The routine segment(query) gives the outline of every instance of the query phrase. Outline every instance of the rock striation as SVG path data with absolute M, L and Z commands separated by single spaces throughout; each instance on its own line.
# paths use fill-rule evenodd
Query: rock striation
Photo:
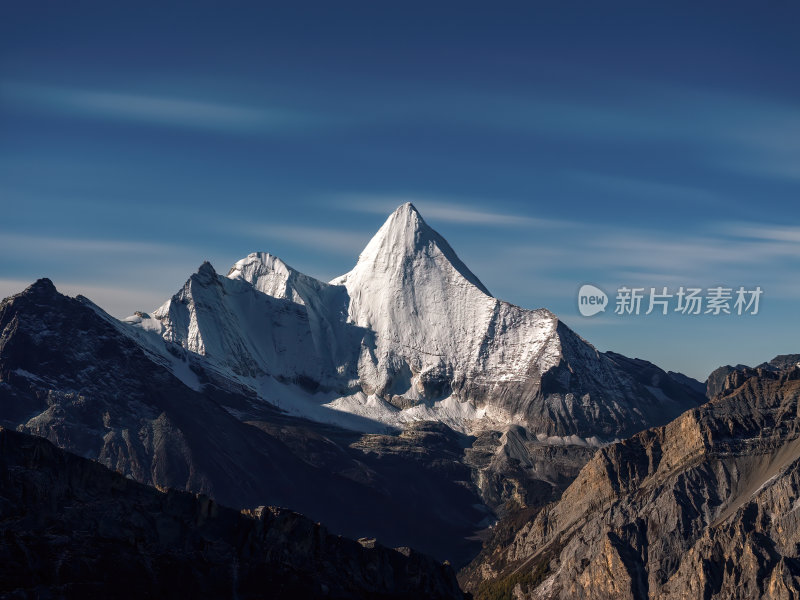
M 800 588 L 800 365 L 783 362 L 762 367 L 731 370 L 720 385 L 720 393 L 706 405 L 688 411 L 664 427 L 653 428 L 597 451 L 558 501 L 545 507 L 518 529 L 507 544 L 495 548 L 462 573 L 462 581 L 480 597 L 491 597 L 492 591 L 509 589 L 515 598 L 658 599 L 699 598 L 714 599 L 798 598 Z

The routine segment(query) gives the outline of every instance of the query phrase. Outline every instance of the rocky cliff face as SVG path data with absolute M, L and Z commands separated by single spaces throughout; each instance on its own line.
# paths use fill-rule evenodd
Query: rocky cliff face
M 521 528 L 507 545 L 497 547 L 462 575 L 468 587 L 486 597 L 501 589 L 518 598 L 594 598 L 598 599 L 693 598 L 797 598 L 800 594 L 800 515 L 797 510 L 800 494 L 800 367 L 772 368 L 735 370 L 727 375 L 720 395 L 702 407 L 690 410 L 664 427 L 652 429 L 598 451 L 556 503 L 547 506 Z
M 239 513 L 202 496 L 173 491 L 163 493 L 134 482 L 96 463 L 62 451 L 45 440 L 0 428 L 0 596 L 18 598 L 117 598 L 168 597 L 230 599 L 363 598 L 398 599 L 423 598 L 454 599 L 463 598 L 451 569 L 404 547 L 393 551 L 369 539 L 358 542 L 332 535 L 324 527 L 292 511 L 268 507 Z
M 731 385 L 735 386 L 737 381 L 741 381 L 742 377 L 746 377 L 750 374 L 754 374 L 759 369 L 770 371 L 778 371 L 785 370 L 800 364 L 800 354 L 788 354 L 777 356 L 770 361 L 761 364 L 754 368 L 743 364 L 739 364 L 734 367 L 729 365 L 719 367 L 713 371 L 708 377 L 706 381 L 706 396 L 711 399 L 730 391 Z M 729 375 L 736 372 L 742 372 L 732 378 L 734 379 L 729 379 Z

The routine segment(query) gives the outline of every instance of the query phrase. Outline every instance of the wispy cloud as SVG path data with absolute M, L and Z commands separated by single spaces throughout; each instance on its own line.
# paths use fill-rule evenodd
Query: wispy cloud
M 594 187 L 602 189 L 617 196 L 633 197 L 645 202 L 663 202 L 672 204 L 676 203 L 711 204 L 721 201 L 718 193 L 701 188 L 665 182 L 595 173 L 571 171 L 567 173 L 569 177 Z
M 167 96 L 142 94 L 129 92 L 98 90 L 4 82 L 0 84 L 0 99 L 47 111 L 94 119 L 109 119 L 147 123 L 175 127 L 220 131 L 240 134 L 274 132 L 302 129 L 321 122 L 320 117 L 282 107 L 256 106 L 246 106 Z
M 795 106 L 789 107 L 777 105 L 764 104 L 751 107 L 747 114 L 742 114 L 738 123 L 727 131 L 727 137 L 732 141 L 727 156 L 728 164 L 742 171 L 759 174 L 769 177 L 796 181 L 800 181 L 800 111 Z
M 576 226 L 573 222 L 551 219 L 537 218 L 524 215 L 478 208 L 476 204 L 484 205 L 491 204 L 485 201 L 471 203 L 461 202 L 422 195 L 364 194 L 342 194 L 334 197 L 338 206 L 346 210 L 362 213 L 388 215 L 401 205 L 410 201 L 418 208 L 425 219 L 430 221 L 459 224 L 504 227 L 536 227 L 547 228 Z
M 553 137 L 561 141 L 629 142 L 641 148 L 690 148 L 695 160 L 732 171 L 795 181 L 800 179 L 800 111 L 796 107 L 753 95 L 671 86 L 657 86 L 639 82 L 612 82 L 606 94 L 586 95 L 586 100 L 540 93 L 534 98 L 472 89 L 407 91 L 395 96 L 386 93 L 343 99 L 299 110 L 286 99 L 270 98 L 259 103 L 239 104 L 159 92 L 113 89 L 97 89 L 24 83 L 0 81 L 0 100 L 27 108 L 89 119 L 106 119 L 238 134 L 298 133 L 330 128 L 374 130 L 376 126 L 429 123 L 455 125 L 462 131 L 489 131 L 516 136 Z M 478 218 L 461 210 L 462 219 Z M 448 211 L 452 219 L 458 219 L 458 211 Z
M 694 234 L 669 235 L 663 232 L 619 227 L 592 233 L 588 227 L 584 235 L 572 237 L 569 244 L 559 244 L 552 238 L 542 239 L 535 244 L 515 244 L 495 252 L 494 262 L 503 263 L 503 273 L 497 274 L 487 265 L 487 284 L 495 288 L 525 285 L 536 287 L 528 293 L 538 298 L 570 298 L 574 291 L 572 287 L 587 281 L 607 286 L 632 285 L 647 287 L 694 285 L 705 287 L 722 284 L 731 285 L 761 285 L 770 297 L 800 298 L 800 286 L 788 283 L 786 273 L 795 272 L 800 265 L 800 246 L 793 228 L 775 228 L 754 224 L 747 239 L 719 232 L 712 227 Z
M 311 226 L 298 226 L 283 224 L 269 223 L 253 224 L 235 224 L 231 229 L 259 240 L 266 251 L 275 251 L 268 247 L 271 241 L 275 240 L 295 246 L 305 248 L 311 248 L 345 256 L 356 257 L 370 239 L 370 232 Z
M 47 254 L 54 256 L 65 253 L 95 253 L 109 255 L 131 254 L 153 256 L 176 253 L 183 250 L 183 246 L 175 246 L 169 244 L 131 240 L 117 240 L 97 238 L 72 238 L 47 236 L 36 234 L 19 234 L 0 231 L 0 252 L 26 254 L 30 253 Z
M 786 226 L 759 224 L 730 224 L 721 229 L 731 235 L 739 237 L 760 240 L 767 240 L 800 244 L 800 227 L 796 226 Z
M 618 81 L 604 82 L 597 94 L 585 93 L 585 100 L 541 92 L 535 98 L 514 96 L 508 94 L 467 91 L 460 93 L 458 98 L 443 95 L 434 102 L 418 103 L 430 112 L 426 117 L 456 124 L 463 129 L 481 128 L 518 136 L 551 137 L 561 141 L 620 142 L 642 149 L 663 148 L 673 153 L 678 148 L 685 148 L 698 163 L 735 172 L 796 181 L 800 175 L 800 110 L 794 105 L 756 94 L 676 85 L 658 85 L 641 81 Z
M 546 306 L 561 316 L 572 317 L 581 322 L 574 299 L 581 283 L 593 283 L 610 292 L 622 285 L 676 289 L 681 286 L 713 287 L 717 285 L 763 287 L 767 301 L 800 299 L 800 284 L 787 275 L 800 269 L 800 228 L 753 223 L 722 226 L 712 223 L 693 223 L 692 231 L 672 232 L 632 225 L 593 227 L 591 223 L 577 224 L 573 231 L 541 229 L 535 236 L 519 235 L 505 229 L 501 238 L 479 247 L 456 248 L 465 262 L 496 296 L 529 308 Z
M 207 256 L 202 251 L 185 246 L 126 240 L 54 237 L 35 234 L 11 234 L 0 231 L 0 255 L 5 258 L 0 264 L 0 295 L 5 296 L 20 292 L 38 277 L 50 277 L 62 293 L 86 295 L 116 317 L 129 315 L 135 310 L 150 310 L 171 296 Z M 23 272 L 29 279 L 22 279 Z

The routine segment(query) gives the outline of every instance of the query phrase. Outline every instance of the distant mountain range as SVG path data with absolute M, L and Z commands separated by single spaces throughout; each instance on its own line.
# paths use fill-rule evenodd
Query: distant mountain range
M 0 304 L 0 426 L 39 436 L 144 484 L 205 494 L 238 510 L 264 505 L 284 506 L 322 521 L 331 531 L 354 537 L 375 537 L 389 546 L 410 546 L 461 567 L 475 557 L 488 527 L 500 517 L 519 520 L 520 510 L 536 512 L 574 488 L 603 456 L 635 441 L 618 441 L 695 413 L 706 400 L 702 383 L 644 361 L 597 350 L 545 309 L 527 310 L 494 298 L 410 203 L 397 208 L 369 243 L 350 272 L 328 283 L 306 276 L 269 253 L 253 253 L 235 263 L 224 277 L 206 262 L 162 307 L 117 321 L 86 298 L 62 296 L 46 278 Z M 522 553 L 497 565 L 481 556 L 461 577 L 472 589 L 495 576 L 505 578 L 508 565 L 534 564 L 553 581 L 556 565 L 524 558 Z M 543 536 L 525 547 L 535 554 L 541 546 L 556 561 L 555 546 Z M 782 374 L 792 358 L 785 361 L 756 371 Z M 718 395 L 722 374 L 710 376 L 707 388 Z M 599 490 L 580 493 L 605 503 Z

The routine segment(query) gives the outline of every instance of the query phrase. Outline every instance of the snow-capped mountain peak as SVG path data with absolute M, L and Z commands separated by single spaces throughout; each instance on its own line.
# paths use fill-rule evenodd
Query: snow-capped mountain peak
M 426 223 L 420 213 L 410 201 L 396 208 L 361 253 L 356 267 L 349 273 L 332 281 L 331 284 L 346 284 L 350 280 L 387 276 L 403 276 L 412 268 L 417 271 L 437 271 L 453 280 L 459 276 L 486 295 L 491 295 L 487 289 L 459 258 L 446 240 Z
M 301 304 L 305 304 L 302 293 L 303 289 L 308 287 L 317 288 L 320 282 L 297 271 L 272 254 L 263 252 L 255 252 L 236 262 L 227 274 L 227 278 L 242 280 L 249 283 L 259 291 L 276 298 L 286 299 Z
M 527 423 L 537 435 L 608 439 L 690 406 L 680 392 L 648 391 L 663 374 L 655 371 L 638 382 L 640 365 L 598 352 L 545 309 L 529 310 L 495 299 L 410 202 L 397 208 L 373 237 L 350 272 L 328 283 L 300 273 L 272 254 L 255 252 L 235 263 L 224 278 L 205 262 L 170 301 L 153 313 L 153 320 L 131 319 L 141 327 L 155 320 L 150 330 L 200 356 L 220 374 L 250 388 L 261 398 L 290 409 L 302 397 L 316 408 L 307 414 L 315 419 L 331 408 L 395 426 L 416 420 L 440 420 L 466 431 L 483 418 L 496 423 Z
M 458 257 L 444 238 L 426 223 L 412 203 L 405 203 L 393 212 L 365 248 L 352 271 L 330 283 L 346 287 L 349 298 L 348 320 L 356 326 L 374 332 L 374 346 L 363 352 L 359 364 L 359 376 L 364 390 L 405 406 L 411 403 L 436 401 L 452 394 L 460 396 L 466 385 L 477 378 L 501 376 L 509 380 L 527 379 L 532 362 L 537 364 L 536 373 L 558 362 L 558 339 L 554 336 L 557 320 L 548 311 L 525 311 L 493 298 L 486 288 Z

